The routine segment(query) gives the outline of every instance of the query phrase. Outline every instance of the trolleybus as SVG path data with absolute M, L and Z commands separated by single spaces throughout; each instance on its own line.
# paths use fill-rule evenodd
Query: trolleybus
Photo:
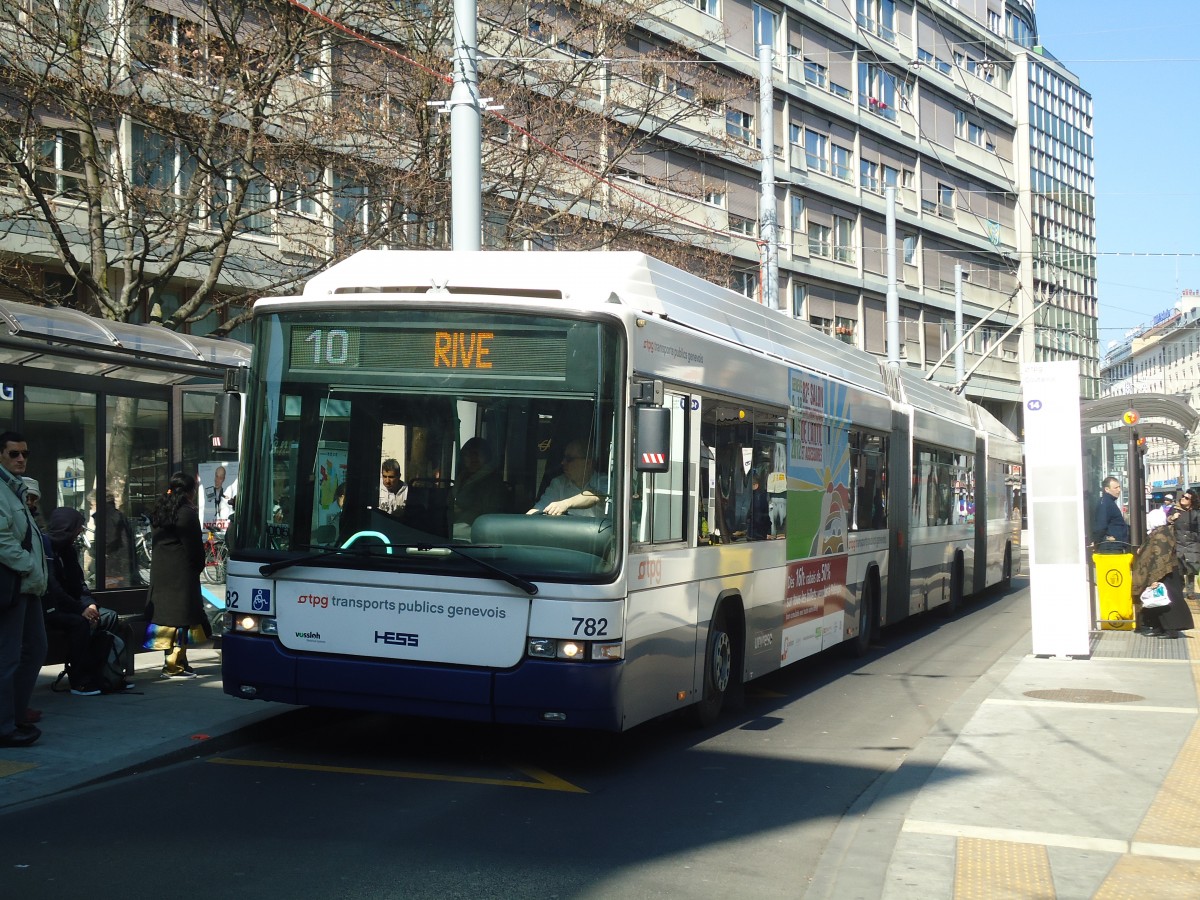
M 223 665 L 224 692 L 242 698 L 494 722 L 621 730 L 679 709 L 710 723 L 742 684 L 837 644 L 862 653 L 880 628 L 936 606 L 953 614 L 964 597 L 1011 578 L 1015 540 L 1011 480 L 1021 461 L 1016 438 L 983 409 L 786 316 L 639 253 L 361 252 L 309 281 L 300 297 L 261 299 L 254 308 L 254 356 L 247 380 L 238 505 L 230 545 Z M 384 466 L 398 467 L 402 485 L 380 486 Z

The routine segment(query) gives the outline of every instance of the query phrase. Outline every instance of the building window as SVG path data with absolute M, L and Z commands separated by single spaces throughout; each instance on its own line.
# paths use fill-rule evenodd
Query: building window
M 777 13 L 765 7 L 755 3 L 753 8 L 755 43 L 755 55 L 757 55 L 757 48 L 762 45 L 770 46 L 774 50 L 778 49 L 779 23 L 779 17 Z M 775 58 L 774 65 L 779 68 L 780 61 Z
M 37 153 L 36 164 L 37 170 L 35 178 L 38 188 L 47 194 L 78 199 L 85 196 L 84 186 L 83 161 L 79 132 L 65 129 L 42 129 L 36 142 Z
M 803 283 L 793 282 L 792 287 L 792 315 L 796 318 L 802 318 L 803 314 L 806 297 L 806 287 Z
M 828 174 L 829 170 L 828 150 L 829 144 L 828 137 L 820 133 L 805 129 L 805 146 L 806 164 L 809 169 L 822 172 Z
M 892 44 L 896 44 L 895 25 L 895 5 L 894 0 L 857 0 L 857 22 L 858 26 Z
M 865 159 L 860 159 L 860 184 L 863 189 L 875 193 L 881 193 L 881 184 L 879 176 L 879 164 L 875 162 Z
M 757 223 L 755 219 L 732 214 L 728 215 L 729 225 L 729 230 L 735 233 L 751 237 L 756 236 L 757 230 Z
M 907 265 L 913 265 L 916 263 L 917 243 L 917 235 L 907 234 L 903 236 L 902 245 L 903 263 Z
M 944 218 L 954 218 L 955 214 L 955 191 L 953 186 L 942 183 L 938 183 L 938 204 L 937 211 L 938 215 Z
M 836 316 L 834 322 L 834 336 L 845 343 L 852 345 L 856 345 L 856 328 L 857 324 L 855 320 L 847 317 Z
M 819 316 L 809 316 L 809 322 L 810 326 L 823 333 L 829 335 L 833 334 L 833 319 Z
M 758 300 L 758 274 L 757 270 L 744 270 L 732 272 L 732 288 L 743 295 L 751 299 Z
M 833 252 L 832 229 L 828 226 L 810 223 L 808 227 L 808 246 L 810 256 L 825 258 L 833 258 Z
M 708 15 L 714 17 L 719 17 L 719 13 L 718 0 L 684 0 Z
M 707 204 L 720 208 L 724 208 L 726 200 L 726 192 L 713 189 L 706 189 L 703 195 L 703 201 Z
M 898 89 L 898 80 L 896 76 L 876 64 L 859 63 L 859 106 L 889 121 L 895 121 L 897 117 L 897 105 L 901 95 Z
M 839 262 L 852 264 L 856 261 L 855 242 L 855 223 L 853 219 L 835 215 L 833 228 L 834 248 L 834 259 Z
M 806 58 L 804 60 L 804 74 L 806 82 L 824 89 L 828 89 L 828 71 L 827 67 Z
M 726 127 L 727 135 L 736 141 L 752 147 L 754 143 L 753 122 L 752 113 L 731 109 L 726 112 Z
M 852 149 L 833 143 L 830 145 L 831 171 L 833 177 L 849 183 L 852 179 L 851 159 L 852 155 Z

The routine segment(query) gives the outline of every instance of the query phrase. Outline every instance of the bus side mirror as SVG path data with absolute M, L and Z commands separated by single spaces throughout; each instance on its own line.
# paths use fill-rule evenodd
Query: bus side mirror
M 238 393 L 222 393 L 217 395 L 215 405 L 212 438 L 212 448 L 216 450 L 237 451 L 240 441 L 241 398 Z
M 670 448 L 670 409 L 659 406 L 636 406 L 635 411 L 636 445 L 634 450 L 635 460 L 635 469 L 640 472 L 665 472 L 669 470 Z

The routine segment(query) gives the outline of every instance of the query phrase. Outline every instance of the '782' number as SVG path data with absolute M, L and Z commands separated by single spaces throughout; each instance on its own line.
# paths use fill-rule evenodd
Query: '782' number
M 572 620 L 575 624 L 573 635 L 577 636 L 581 635 L 589 637 L 601 637 L 607 635 L 608 622 L 606 618 L 597 618 L 573 617 Z

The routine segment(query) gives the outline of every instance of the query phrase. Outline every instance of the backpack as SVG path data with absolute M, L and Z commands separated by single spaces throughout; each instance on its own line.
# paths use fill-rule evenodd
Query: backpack
M 79 678 L 72 677 L 71 681 L 94 686 L 104 693 L 118 693 L 126 690 L 125 671 L 127 642 L 108 631 L 100 630 L 93 633 L 88 644 L 86 657 L 85 670 Z M 81 674 L 70 672 L 70 666 L 60 675 L 52 689 L 59 691 L 58 684 L 63 680 L 64 676 Z

